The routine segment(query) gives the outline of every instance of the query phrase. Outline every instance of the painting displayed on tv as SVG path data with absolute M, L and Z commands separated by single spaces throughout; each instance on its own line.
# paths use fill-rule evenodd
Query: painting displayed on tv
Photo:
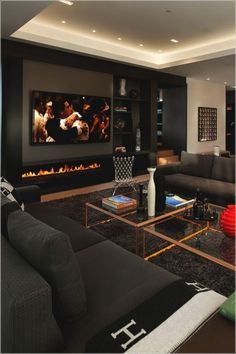
M 31 144 L 71 144 L 99 142 L 106 142 L 110 141 L 110 98 L 72 94 L 56 93 L 37 91 L 32 91 L 32 105 L 33 109 L 32 122 L 32 129 Z

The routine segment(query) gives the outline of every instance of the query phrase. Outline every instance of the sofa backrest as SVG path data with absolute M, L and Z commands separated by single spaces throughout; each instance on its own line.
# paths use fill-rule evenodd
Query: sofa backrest
M 210 178 L 212 169 L 213 161 L 213 155 L 209 155 L 197 154 L 189 153 L 185 151 L 181 151 L 181 162 L 180 167 L 179 169 L 180 173 L 207 178 Z
M 1 235 L 1 348 L 3 353 L 23 353 L 62 352 L 64 345 L 62 336 L 52 311 L 52 294 L 51 287 L 29 263 L 14 249 L 4 236 Z
M 233 158 L 222 157 L 214 156 L 212 169 L 211 176 L 212 179 L 219 180 L 231 183 L 235 183 L 235 159 Z
M 53 310 L 55 317 L 68 322 L 77 320 L 86 313 L 86 296 L 82 276 L 68 237 L 67 235 L 34 218 L 29 214 L 20 210 L 18 210 L 11 213 L 8 218 L 8 232 L 10 242 L 13 246 L 39 273 L 52 287 L 53 303 Z

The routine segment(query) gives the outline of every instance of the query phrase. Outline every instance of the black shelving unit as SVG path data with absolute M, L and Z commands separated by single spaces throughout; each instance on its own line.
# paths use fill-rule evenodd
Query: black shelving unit
M 158 100 L 157 105 L 157 144 L 158 146 L 162 146 L 163 144 L 163 102 Z
M 139 126 L 141 130 L 141 149 L 146 151 L 150 149 L 148 138 L 150 135 L 150 126 L 148 118 L 148 98 L 148 85 L 146 81 L 137 79 L 120 77 L 114 77 L 113 115 L 113 146 L 114 152 L 118 146 L 122 146 L 126 148 L 127 153 L 134 153 L 136 144 L 136 131 Z M 120 90 L 121 80 L 125 81 L 125 93 L 121 94 Z

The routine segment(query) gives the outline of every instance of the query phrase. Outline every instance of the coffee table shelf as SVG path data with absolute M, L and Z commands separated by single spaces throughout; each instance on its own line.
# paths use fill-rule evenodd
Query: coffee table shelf
M 163 242 L 163 247 L 157 247 L 157 250 L 148 255 L 145 254 L 145 246 L 144 249 L 144 258 L 148 260 L 170 250 L 172 248 L 177 246 L 182 248 L 199 256 L 216 263 L 226 268 L 234 271 L 236 270 L 235 263 L 235 238 L 230 238 L 224 235 L 219 228 L 217 220 L 213 222 L 205 221 L 193 221 L 185 218 L 184 215 L 176 215 L 171 221 L 169 220 L 161 222 L 155 222 L 151 225 L 144 227 L 144 237 L 152 236 L 157 238 Z M 211 204 L 209 204 L 209 208 L 216 211 L 219 215 L 224 208 Z

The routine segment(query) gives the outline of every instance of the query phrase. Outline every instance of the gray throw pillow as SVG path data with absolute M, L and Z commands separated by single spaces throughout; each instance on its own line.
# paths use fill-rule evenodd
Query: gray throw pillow
M 80 270 L 67 235 L 51 227 L 36 219 L 26 212 L 19 210 L 10 214 L 8 218 L 8 232 L 10 241 L 13 246 L 45 279 L 52 286 L 53 302 L 54 315 L 70 322 L 77 320 L 86 312 L 86 298 L 84 285 Z
M 211 174 L 213 159 L 213 155 L 208 155 L 189 153 L 185 151 L 181 151 L 181 156 L 180 173 L 207 178 L 210 178 Z
M 214 160 L 213 165 L 211 177 L 213 179 L 219 180 L 231 183 L 235 183 L 235 159 L 233 158 L 222 157 L 214 156 Z
M 0 178 L 1 188 L 1 194 L 5 196 L 11 201 L 18 203 L 22 210 L 24 210 L 24 204 L 16 190 L 11 184 L 8 180 L 3 177 Z

